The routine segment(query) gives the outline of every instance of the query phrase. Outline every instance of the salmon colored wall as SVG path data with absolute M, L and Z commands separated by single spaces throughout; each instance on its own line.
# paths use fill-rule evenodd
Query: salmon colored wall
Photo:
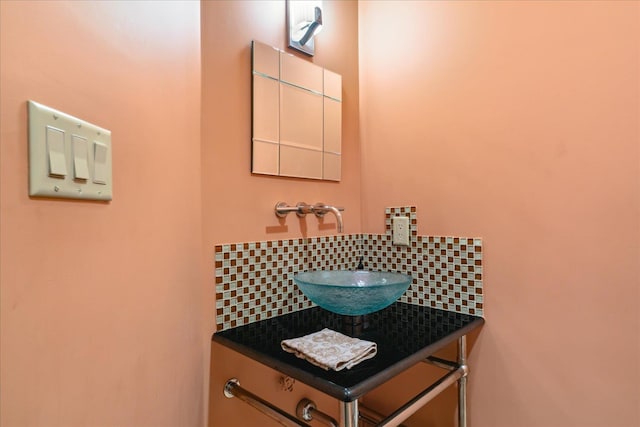
M 321 201 L 347 208 L 343 214 L 345 234 L 359 232 L 361 228 L 360 195 L 360 156 L 358 117 L 358 22 L 356 1 L 324 2 L 323 14 L 325 25 L 316 42 L 316 53 L 313 58 L 300 54 L 298 55 L 343 76 L 343 155 L 342 182 L 334 182 L 251 175 L 251 40 L 257 40 L 285 50 L 285 1 L 261 1 L 202 1 L 202 159 L 203 240 L 208 284 L 208 310 L 210 316 L 205 323 L 211 334 L 214 330 L 214 244 L 336 234 L 335 221 L 330 214 L 322 224 L 312 215 L 301 221 L 293 214 L 280 221 L 274 214 L 274 207 L 279 200 L 294 204 L 301 201 L 309 203 Z M 325 404 L 326 397 L 298 383 L 292 393 L 281 391 L 278 387 L 279 374 L 217 345 L 211 347 L 210 404 L 209 425 L 228 426 L 272 425 L 269 419 L 240 401 L 226 399 L 222 394 L 223 385 L 231 376 L 238 376 L 243 386 L 255 393 L 266 397 L 295 414 L 295 405 L 302 395 L 311 396 L 325 411 L 337 410 L 337 403 Z
M 410 2 L 355 1 L 325 2 L 325 23 L 313 61 L 343 75 L 343 182 L 335 183 L 250 175 L 250 39 L 284 47 L 284 1 L 139 2 L 0 2 L 0 256 L 1 384 L 0 424 L 4 426 L 45 425 L 202 425 L 204 413 L 211 425 L 268 425 L 268 420 L 240 402 L 221 398 L 222 383 L 237 374 L 246 386 L 290 410 L 301 395 L 314 397 L 321 409 L 332 413 L 331 401 L 297 383 L 292 394 L 277 388 L 279 374 L 221 347 L 208 345 L 213 326 L 213 247 L 216 243 L 334 234 L 332 220 L 321 226 L 315 218 L 276 220 L 271 207 L 278 201 L 323 201 L 345 206 L 345 232 L 382 232 L 384 206 L 417 204 L 420 234 L 475 235 L 485 237 L 487 325 L 471 343 L 470 421 L 472 426 L 638 426 L 639 328 L 639 168 L 638 3 L 631 2 Z M 114 149 L 114 201 L 109 204 L 28 199 L 27 194 L 26 99 L 36 100 L 112 130 Z M 451 425 L 453 407 L 445 399 L 443 408 L 421 410 L 412 420 L 412 424 Z M 401 395 L 400 385 L 383 390 L 385 403 Z M 202 389 L 211 394 L 203 408 Z M 89 229 L 94 240 L 81 241 Z
M 363 1 L 359 3 L 363 230 L 381 233 L 383 225 L 376 216 L 385 206 L 417 204 L 420 234 L 479 236 L 484 237 L 486 323 L 472 351 L 470 362 L 470 426 L 574 427 L 630 427 L 640 425 L 639 380 L 640 187 L 639 82 L 640 3 L 634 2 L 403 2 Z M 452 412 L 444 423 L 438 415 L 430 425 L 451 425 Z M 432 421 L 425 415 L 416 426 Z
M 202 426 L 205 355 L 210 349 L 203 344 L 202 312 L 200 162 L 200 11 L 198 2 L 141 2 L 1 1 L 0 6 L 0 47 L 1 293 L 1 388 L 0 425 L 7 427 L 44 426 Z M 27 196 L 27 99 L 37 101 L 112 130 L 114 199 L 111 203 L 32 199 Z
M 292 216 L 281 222 L 273 213 L 276 202 L 283 201 L 293 204 L 302 201 L 313 203 L 320 201 L 345 207 L 344 222 L 346 233 L 358 232 L 360 228 L 359 194 L 360 188 L 358 109 L 357 2 L 329 2 L 324 6 L 325 25 L 316 42 L 316 54 L 312 59 L 300 52 L 300 56 L 343 76 L 343 178 L 340 183 L 325 181 L 251 175 L 251 41 L 255 39 L 281 49 L 285 49 L 285 0 L 273 1 L 208 1 L 202 3 L 202 94 L 202 147 L 204 231 L 209 253 L 213 256 L 213 245 L 219 243 L 336 234 L 335 223 L 330 215 L 322 228 L 315 217 L 307 217 L 303 222 Z

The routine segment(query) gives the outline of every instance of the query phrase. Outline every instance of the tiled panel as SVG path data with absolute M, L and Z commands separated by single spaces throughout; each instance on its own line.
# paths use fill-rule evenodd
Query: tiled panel
M 341 177 L 341 155 L 325 152 L 323 154 L 323 179 L 327 180 L 340 181 Z
M 385 235 L 369 234 L 357 234 L 217 245 L 215 249 L 216 281 L 216 323 L 219 331 L 311 307 L 313 304 L 304 297 L 293 282 L 293 275 L 300 271 L 324 269 L 356 269 L 362 256 L 365 269 L 404 272 L 412 275 L 415 279 L 408 291 L 399 300 L 403 302 L 479 316 L 483 316 L 483 259 L 482 240 L 478 238 L 417 236 L 417 208 L 412 206 L 387 208 L 385 212 L 386 230 Z M 410 220 L 410 246 L 392 246 L 391 225 L 391 216 L 406 215 Z
M 277 79 L 280 77 L 280 56 L 278 50 L 268 45 L 254 41 L 252 42 L 253 68 L 254 71 L 271 77 Z
M 358 264 L 361 251 L 361 242 L 360 235 L 338 235 L 321 237 L 218 245 L 215 248 L 216 284 L 216 322 L 218 331 L 310 307 L 312 303 L 303 296 L 293 281 L 293 275 L 298 272 L 314 269 L 355 269 Z
M 279 161 L 280 167 L 280 176 L 302 177 L 320 179 L 322 178 L 323 168 L 323 153 L 320 151 L 310 150 L 302 148 L 289 146 L 280 143 L 280 157 Z
M 252 171 L 255 173 L 278 174 L 279 170 L 279 144 L 275 143 L 260 141 L 254 138 L 252 146 Z
M 280 115 L 279 129 L 280 135 L 280 143 L 285 145 L 321 151 L 323 150 L 323 112 L 324 104 L 322 95 L 317 94 L 292 86 L 280 83 L 279 111 Z
M 365 268 L 403 272 L 414 276 L 414 282 L 410 288 L 399 300 L 404 302 L 468 314 L 483 316 L 482 257 L 482 239 L 478 238 L 418 236 L 417 229 L 417 208 L 413 206 L 385 208 L 385 236 L 365 235 L 363 246 L 365 257 Z M 408 216 L 410 224 L 410 247 L 391 245 L 392 229 L 391 220 L 392 216 Z
M 306 270 L 308 263 L 307 254 L 304 250 L 303 238 L 290 240 L 268 241 L 221 245 L 215 246 L 216 284 L 216 322 L 219 330 L 238 326 L 278 315 L 311 307 L 311 303 L 304 297 L 293 283 L 292 277 L 296 272 Z
M 401 297 L 400 301 L 423 306 L 427 306 L 467 314 L 483 316 L 482 257 L 482 240 L 478 238 L 416 236 L 409 247 L 392 245 L 390 235 L 364 235 L 363 242 L 364 263 L 365 269 L 401 272 L 413 275 L 414 282 L 406 293 Z
M 353 270 L 357 268 L 360 258 L 362 250 L 361 237 L 361 234 L 341 235 L 308 238 L 308 255 L 309 261 L 308 270 L 318 270 L 322 269 L 331 270 L 338 270 L 342 269 Z

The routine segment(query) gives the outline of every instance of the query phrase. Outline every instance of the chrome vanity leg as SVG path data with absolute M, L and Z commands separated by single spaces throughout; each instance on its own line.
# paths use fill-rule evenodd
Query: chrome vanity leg
M 340 427 L 358 427 L 358 402 L 359 401 L 355 400 L 351 402 L 340 402 Z
M 457 364 L 464 369 L 464 374 L 458 379 L 458 427 L 467 427 L 467 406 L 466 402 L 467 394 L 467 377 L 468 369 L 466 363 L 466 335 L 464 335 L 458 339 L 457 346 Z

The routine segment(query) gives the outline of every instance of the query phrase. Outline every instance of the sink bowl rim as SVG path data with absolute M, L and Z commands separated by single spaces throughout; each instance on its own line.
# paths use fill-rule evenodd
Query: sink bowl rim
M 322 286 L 342 288 L 370 288 L 377 287 L 398 286 L 402 284 L 411 284 L 414 278 L 409 274 L 399 272 L 370 270 L 311 270 L 294 274 L 293 278 L 296 283 L 301 282 L 306 285 L 317 286 Z M 318 276 L 322 274 L 330 275 L 336 273 L 347 278 L 360 276 L 392 278 L 393 280 L 384 282 L 376 281 L 359 285 L 352 280 L 344 283 L 331 283 L 329 278 L 325 281 L 312 282 L 305 280 L 305 276 L 310 275 L 314 275 Z

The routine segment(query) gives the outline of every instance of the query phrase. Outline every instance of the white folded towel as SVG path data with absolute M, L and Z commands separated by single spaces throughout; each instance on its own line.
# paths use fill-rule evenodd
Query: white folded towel
M 281 342 L 282 349 L 288 352 L 293 353 L 298 357 L 306 360 L 315 365 L 327 370 L 332 369 L 338 372 L 344 368 L 349 369 L 359 363 L 375 356 L 377 352 L 377 344 L 373 342 L 353 338 L 327 328 L 322 330 L 302 337 L 285 340 Z

